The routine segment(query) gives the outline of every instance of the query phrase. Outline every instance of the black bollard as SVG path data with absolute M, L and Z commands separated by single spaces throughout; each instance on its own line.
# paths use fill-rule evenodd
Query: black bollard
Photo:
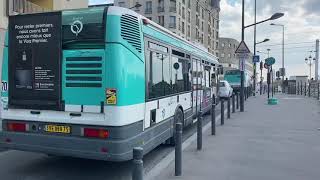
M 175 176 L 181 176 L 182 174 L 182 123 L 176 123 L 176 130 L 175 135 L 176 139 L 175 148 Z
M 224 125 L 224 99 L 221 99 L 221 103 L 220 101 L 221 105 L 221 125 Z
M 227 106 L 227 118 L 230 119 L 231 118 L 231 114 L 230 116 L 231 112 L 231 108 L 230 97 L 228 97 Z
M 296 95 L 299 95 L 299 88 L 296 88 Z M 299 87 L 299 81 L 296 85 L 296 87 Z
M 303 86 L 301 81 L 300 86 L 300 93 L 301 91 L 300 95 L 303 95 L 303 89 L 302 85 Z
M 232 98 L 232 113 L 235 113 L 235 93 L 233 93 Z
M 142 161 L 143 157 L 143 149 L 139 147 L 137 147 L 133 149 L 133 167 L 132 176 L 132 180 L 143 180 L 143 159 Z
M 239 109 L 239 93 L 236 93 L 236 108 Z
M 202 122 L 203 118 L 202 120 L 203 116 L 202 118 L 203 115 L 201 109 L 198 115 L 197 128 L 197 150 L 201 150 L 202 148 Z
M 215 106 L 216 106 L 214 102 L 213 101 L 211 108 L 211 135 L 216 135 L 216 120 L 215 113 L 216 115 L 215 110 Z

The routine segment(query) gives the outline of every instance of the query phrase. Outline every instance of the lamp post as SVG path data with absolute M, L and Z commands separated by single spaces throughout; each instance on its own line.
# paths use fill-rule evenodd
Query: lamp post
M 311 81 L 312 78 L 312 69 L 313 61 L 316 61 L 316 58 L 313 58 L 311 54 L 309 55 L 311 56 L 305 58 L 305 62 L 308 66 L 309 64 L 309 74 L 310 72 L 309 77 Z M 310 51 L 310 53 L 311 53 L 314 51 Z
M 245 2 L 246 1 L 242 0 L 242 30 L 241 39 L 244 43 L 244 30 L 249 27 L 258 25 L 259 24 L 272 20 L 274 20 L 282 17 L 283 15 L 284 17 L 284 13 L 277 13 L 273 14 L 270 18 L 257 22 L 256 22 L 253 24 L 245 26 L 244 19 L 244 10 Z M 244 71 L 241 71 L 241 80 L 240 97 L 240 111 L 243 112 L 244 112 Z M 256 72 L 256 64 L 254 64 L 254 73 Z M 254 74 L 254 78 L 255 78 L 256 74 Z M 255 83 L 254 85 L 254 91 L 255 89 Z M 256 6 L 256 3 L 255 4 Z M 256 7 L 255 8 L 256 10 Z M 255 52 L 254 53 L 255 55 Z
M 284 92 L 284 79 L 285 73 L 284 60 L 285 56 L 284 58 L 284 40 L 285 42 L 284 38 L 285 34 L 284 32 L 285 30 L 285 26 L 283 24 L 279 24 L 271 23 L 270 25 L 274 26 L 278 26 L 282 27 L 282 69 L 280 71 L 282 78 L 282 92 Z
M 268 100 L 270 97 L 270 79 L 271 81 L 270 77 L 271 79 L 270 74 L 270 68 L 268 68 L 267 73 L 267 86 L 268 90 L 267 88 L 268 96 Z M 270 53 L 271 49 L 267 49 L 267 53 L 259 51 L 256 52 L 260 53 L 265 54 L 269 57 L 268 58 L 270 57 Z M 260 85 L 262 85 L 262 78 L 261 78 Z M 261 75 L 262 77 L 262 68 L 261 70 Z

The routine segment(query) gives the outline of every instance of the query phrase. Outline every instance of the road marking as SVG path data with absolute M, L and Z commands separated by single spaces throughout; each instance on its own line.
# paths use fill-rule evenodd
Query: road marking
M 163 159 L 155 166 L 148 172 L 145 174 L 145 178 L 146 180 L 150 180 L 154 179 L 158 176 L 159 176 L 162 171 L 170 165 L 173 160 L 174 162 L 175 156 L 175 151 L 173 150 Z M 194 134 L 185 140 L 182 145 L 182 151 L 184 150 L 192 144 L 197 138 L 197 131 L 195 131 Z M 203 132 L 205 132 L 211 129 L 211 121 L 208 122 L 203 128 Z M 221 118 L 221 114 L 217 116 L 216 117 L 216 124 L 218 123 Z M 224 114 L 227 114 L 227 108 L 224 112 Z M 232 104 L 231 106 L 230 110 L 232 108 Z

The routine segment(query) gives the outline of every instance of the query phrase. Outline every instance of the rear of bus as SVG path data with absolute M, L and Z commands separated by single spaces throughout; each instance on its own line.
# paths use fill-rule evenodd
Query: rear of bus
M 10 17 L 3 58 L 2 81 L 6 88 L 2 88 L 1 98 L 2 108 L 1 112 L 0 147 L 25 151 L 38 152 L 47 154 L 113 161 L 124 161 L 132 158 L 132 148 L 144 145 L 140 137 L 143 129 L 145 91 L 142 34 L 140 19 L 129 11 L 122 15 L 124 9 L 112 7 L 106 8 L 94 8 L 25 15 L 21 15 Z M 127 29 L 135 33 L 125 34 L 123 29 Z
M 240 70 L 230 70 L 226 71 L 224 76 L 224 80 L 228 81 L 229 85 L 230 84 L 234 91 L 240 91 L 241 81 L 241 75 Z

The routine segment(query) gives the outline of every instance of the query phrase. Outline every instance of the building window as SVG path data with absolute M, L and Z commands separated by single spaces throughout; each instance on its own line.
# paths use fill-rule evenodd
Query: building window
M 190 37 L 191 36 L 191 32 L 190 25 L 188 25 L 187 28 L 187 36 Z
M 170 0 L 170 10 L 169 8 L 170 12 L 176 12 L 176 0 Z
M 178 30 L 181 30 L 181 21 L 179 17 L 178 20 Z
M 202 20 L 201 29 L 203 32 L 204 30 L 204 22 Z
M 118 5 L 120 7 L 125 7 L 125 2 L 119 2 Z
M 230 49 L 232 45 L 230 44 L 232 43 L 229 43 L 229 47 Z
M 221 46 L 224 47 L 225 47 L 225 43 L 222 43 Z
M 216 43 L 216 49 L 218 49 L 218 47 L 219 43 L 217 41 Z
M 185 24 L 182 20 L 182 24 L 181 27 L 182 25 L 182 30 L 181 30 L 184 35 L 185 33 Z
M 189 10 L 188 12 L 188 23 L 192 22 L 191 21 L 191 14 Z
M 159 5 L 158 8 L 158 12 L 164 12 L 164 0 L 158 0 Z
M 228 57 L 231 58 L 231 54 L 229 52 Z
M 200 16 L 196 15 L 196 24 L 198 27 L 200 22 L 199 21 L 199 17 Z
M 224 58 L 225 54 L 223 53 L 222 52 L 221 57 Z
M 182 18 L 185 19 L 185 9 L 186 8 L 182 7 Z
M 146 4 L 145 14 L 152 14 L 152 1 L 147 1 Z
M 180 16 L 181 14 L 181 3 L 179 1 L 178 12 Z
M 191 2 L 190 1 L 192 0 L 188 0 L 188 8 L 191 8 Z
M 172 28 L 176 28 L 176 16 L 170 16 L 169 21 L 170 19 L 169 27 Z
M 158 19 L 159 25 L 164 26 L 164 16 L 158 16 Z

